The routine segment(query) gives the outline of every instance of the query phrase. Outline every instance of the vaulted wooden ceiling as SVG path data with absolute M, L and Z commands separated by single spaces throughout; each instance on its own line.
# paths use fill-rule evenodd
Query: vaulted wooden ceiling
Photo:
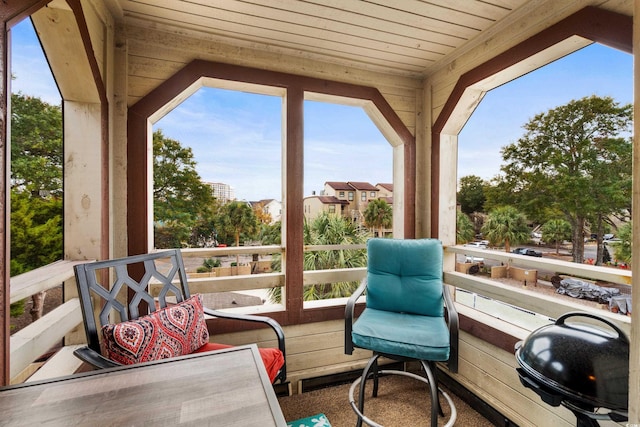
M 512 14 L 527 14 L 527 0 L 304 0 L 111 0 L 112 9 L 127 23 L 189 33 L 197 32 L 199 37 L 206 36 L 224 43 L 312 59 L 412 76 L 425 75 L 446 57 Z
M 383 70 L 387 73 L 418 77 L 426 75 L 433 71 L 451 55 L 471 46 L 481 33 L 499 31 L 501 26 L 521 17 L 526 17 L 540 1 L 531 0 L 106 0 L 113 13 L 125 22 L 136 25 L 157 28 L 205 37 L 230 45 L 256 49 L 361 68 Z M 589 4 L 632 16 L 634 2 L 626 0 L 603 0 Z

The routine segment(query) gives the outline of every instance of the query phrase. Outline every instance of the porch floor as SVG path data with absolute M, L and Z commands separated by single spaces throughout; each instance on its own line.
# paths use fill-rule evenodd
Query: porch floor
M 364 413 L 369 418 L 386 427 L 422 426 L 429 425 L 430 409 L 430 399 L 427 385 L 417 380 L 402 376 L 390 375 L 380 379 L 378 398 L 371 398 L 372 383 L 368 382 Z M 349 403 L 349 389 L 352 383 L 344 383 L 303 393 L 279 398 L 279 402 L 286 420 L 291 421 L 320 413 L 324 413 L 333 427 L 355 426 L 357 418 Z M 453 400 L 457 414 L 455 425 L 463 426 L 488 427 L 495 425 L 449 389 L 446 385 L 441 384 L 441 388 Z M 445 416 L 439 418 L 438 426 L 444 426 L 449 419 L 451 411 L 445 399 L 441 395 L 440 399 Z M 355 388 L 354 397 L 357 401 L 358 388 Z

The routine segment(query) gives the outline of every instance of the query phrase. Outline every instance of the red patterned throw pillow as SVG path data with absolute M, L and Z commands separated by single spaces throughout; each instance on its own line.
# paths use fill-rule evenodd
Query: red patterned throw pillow
M 180 303 L 164 308 L 135 320 L 106 325 L 102 328 L 103 340 L 103 353 L 107 358 L 122 364 L 132 364 L 190 354 L 209 342 L 209 334 L 205 322 L 201 295 L 196 295 Z

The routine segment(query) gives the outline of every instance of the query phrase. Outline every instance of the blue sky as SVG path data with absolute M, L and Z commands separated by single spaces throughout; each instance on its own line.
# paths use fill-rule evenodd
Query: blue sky
M 578 99 L 595 94 L 602 97 L 609 96 L 621 104 L 633 103 L 633 56 L 623 52 L 597 44 L 593 44 L 570 55 L 488 92 L 459 135 L 458 166 L 458 178 L 468 175 L 477 175 L 484 179 L 491 179 L 498 173 L 502 160 L 500 153 L 501 148 L 517 141 L 524 133 L 523 126 L 536 115 Z
M 200 176 L 206 181 L 223 182 L 233 186 L 238 199 L 255 200 L 270 198 L 281 200 L 281 98 L 204 87 L 159 121 L 153 129 L 160 128 L 166 136 L 192 148 Z M 459 139 L 458 177 L 474 174 L 488 180 L 498 174 L 502 161 L 499 149 L 518 140 L 523 133 L 522 126 L 537 114 L 586 96 L 610 96 L 622 104 L 633 102 L 633 59 L 631 55 L 595 44 L 493 90 L 487 94 L 461 132 Z M 391 147 L 360 108 L 307 101 L 305 105 L 305 163 L 304 194 L 319 193 L 325 181 L 366 181 L 374 184 L 392 181 Z M 12 55 L 13 91 L 40 97 L 51 104 L 59 104 L 60 97 L 30 23 L 24 21 L 12 29 L 13 48 Z

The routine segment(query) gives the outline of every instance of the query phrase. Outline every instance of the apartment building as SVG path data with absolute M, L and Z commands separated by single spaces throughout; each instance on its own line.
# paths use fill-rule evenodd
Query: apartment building
M 213 196 L 223 204 L 227 203 L 231 201 L 235 200 L 235 190 L 230 186 L 228 184 L 216 182 L 208 182 L 204 183 L 211 187 Z
M 379 190 L 378 194 L 378 198 L 392 198 L 393 196 L 393 184 L 391 183 L 379 183 L 375 185 L 378 190 Z
M 254 208 L 258 206 L 262 209 L 263 212 L 271 218 L 270 224 L 274 224 L 282 219 L 282 204 L 280 201 L 273 199 L 265 199 L 258 201 L 250 202 L 251 207 Z
M 361 225 L 364 221 L 364 213 L 370 201 L 378 198 L 382 198 L 390 204 L 393 204 L 393 185 L 384 183 L 373 185 L 367 182 L 344 182 L 330 181 L 325 183 L 321 195 L 315 195 L 309 196 L 304 199 L 304 213 L 306 218 L 310 219 L 315 217 L 322 212 L 327 212 L 331 214 L 337 214 L 349 218 L 354 222 Z
M 334 215 L 346 216 L 348 212 L 349 201 L 341 200 L 334 196 L 321 196 L 313 195 L 304 198 L 304 214 L 306 219 L 312 219 L 324 212 Z

